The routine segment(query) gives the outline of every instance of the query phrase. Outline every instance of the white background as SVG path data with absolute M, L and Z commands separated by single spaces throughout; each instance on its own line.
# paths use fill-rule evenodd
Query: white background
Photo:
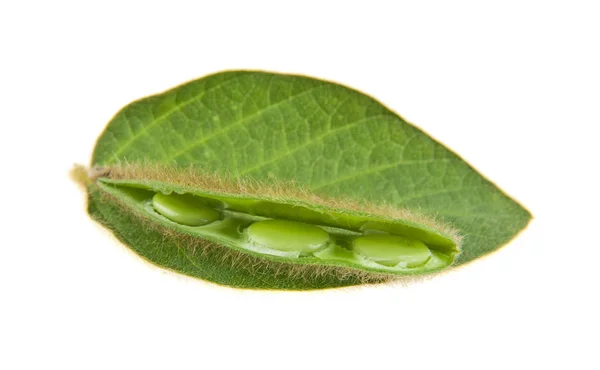
M 459 368 L 464 369 L 547 368 L 598 369 L 599 293 L 598 141 L 600 118 L 600 14 L 595 1 L 460 1 L 270 2 L 254 1 L 138 2 L 3 2 L 0 6 L 0 155 L 1 166 L 0 369 L 240 368 L 291 369 Z M 453 149 L 528 208 L 536 217 L 527 229 L 500 251 L 469 265 L 410 286 L 361 287 L 308 293 L 240 291 L 168 273 L 142 261 L 86 216 L 84 194 L 67 177 L 73 163 L 88 163 L 95 140 L 114 113 L 130 101 L 223 69 L 257 69 L 304 74 L 337 81 L 369 93 Z

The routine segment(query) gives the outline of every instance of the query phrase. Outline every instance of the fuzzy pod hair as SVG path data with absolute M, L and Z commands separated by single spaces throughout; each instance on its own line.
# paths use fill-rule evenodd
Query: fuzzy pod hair
M 88 190 L 88 210 L 93 218 L 113 231 L 117 238 L 131 247 L 138 254 L 148 261 L 161 267 L 220 284 L 243 288 L 304 290 L 386 282 L 403 279 L 401 275 L 364 270 L 347 266 L 289 261 L 248 253 L 208 239 L 180 232 L 152 221 L 143 211 L 129 206 L 120 198 L 102 189 L 97 183 L 103 179 L 109 179 L 118 183 L 144 185 L 156 191 L 173 191 L 189 193 L 203 193 L 260 198 L 275 202 L 283 201 L 352 213 L 360 212 L 390 220 L 402 219 L 434 229 L 452 239 L 459 251 L 461 238 L 457 229 L 432 217 L 387 204 L 369 204 L 348 198 L 337 198 L 321 196 L 291 182 L 263 182 L 204 172 L 193 167 L 181 168 L 163 165 L 131 163 L 103 168 L 86 169 L 82 166 L 75 166 L 71 176 Z M 139 243 L 138 240 L 155 240 L 149 244 Z

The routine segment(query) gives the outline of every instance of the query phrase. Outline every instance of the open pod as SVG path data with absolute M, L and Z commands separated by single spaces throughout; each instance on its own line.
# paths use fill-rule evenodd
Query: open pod
M 237 181 L 188 169 L 129 165 L 99 170 L 87 182 L 90 192 L 90 208 L 105 216 L 96 217 L 104 222 L 110 222 L 112 213 L 120 214 L 119 222 L 110 224 L 122 240 L 132 238 L 127 234 L 147 231 L 163 234 L 158 246 L 145 246 L 135 251 L 157 264 L 169 268 L 170 259 L 158 259 L 156 249 L 172 248 L 187 259 L 191 265 L 186 274 L 224 284 L 260 288 L 281 288 L 283 284 L 291 289 L 309 289 L 385 281 L 401 276 L 434 272 L 450 266 L 459 252 L 460 238 L 457 231 L 432 219 L 407 210 L 383 205 L 366 205 L 351 200 L 321 197 L 291 184 L 267 184 L 254 181 Z M 247 270 L 247 275 L 240 279 L 237 271 L 234 279 L 219 272 L 214 276 L 214 264 L 208 269 L 202 267 L 210 254 L 239 270 Z

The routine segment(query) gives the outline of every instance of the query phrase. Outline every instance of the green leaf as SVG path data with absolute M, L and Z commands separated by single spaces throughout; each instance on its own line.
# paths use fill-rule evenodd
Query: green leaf
M 182 169 L 193 168 L 230 177 L 272 182 L 290 181 L 323 197 L 348 198 L 368 204 L 383 204 L 411 209 L 437 218 L 456 227 L 464 238 L 461 253 L 453 264 L 462 264 L 499 248 L 526 226 L 531 217 L 529 213 L 455 154 L 369 96 L 343 86 L 306 77 L 258 72 L 235 71 L 215 74 L 135 102 L 122 109 L 112 120 L 99 138 L 93 154 L 92 167 L 104 169 L 135 163 L 170 166 Z M 331 275 L 301 277 L 279 276 L 271 265 L 259 271 L 233 265 L 221 257 L 190 253 L 178 240 L 165 238 L 164 233 L 148 226 L 103 197 L 103 191 L 93 180 L 89 185 L 89 213 L 113 231 L 121 240 L 149 261 L 173 270 L 219 283 L 241 287 L 284 289 L 309 289 L 357 284 L 364 281 L 355 276 L 344 279 Z

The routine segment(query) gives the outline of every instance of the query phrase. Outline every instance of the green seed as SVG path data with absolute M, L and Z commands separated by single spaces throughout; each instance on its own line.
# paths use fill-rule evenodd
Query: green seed
M 256 222 L 248 227 L 247 234 L 250 242 L 256 246 L 283 251 L 295 251 L 303 253 L 311 253 L 324 247 L 329 241 L 330 237 L 328 233 L 320 227 L 298 222 L 283 220 L 268 220 L 266 221 Z
M 162 193 L 156 193 L 152 199 L 152 205 L 157 212 L 167 218 L 177 223 L 189 226 L 202 226 L 220 219 L 220 214 L 215 210 L 206 206 L 206 203 L 199 198 L 191 195 L 186 195 L 174 194 L 166 195 Z
M 407 267 L 414 267 L 425 264 L 431 256 L 431 251 L 423 242 L 394 235 L 384 234 L 374 234 L 360 237 L 353 241 L 354 250 L 361 255 L 373 261 L 383 265 L 390 266 L 403 265 Z

